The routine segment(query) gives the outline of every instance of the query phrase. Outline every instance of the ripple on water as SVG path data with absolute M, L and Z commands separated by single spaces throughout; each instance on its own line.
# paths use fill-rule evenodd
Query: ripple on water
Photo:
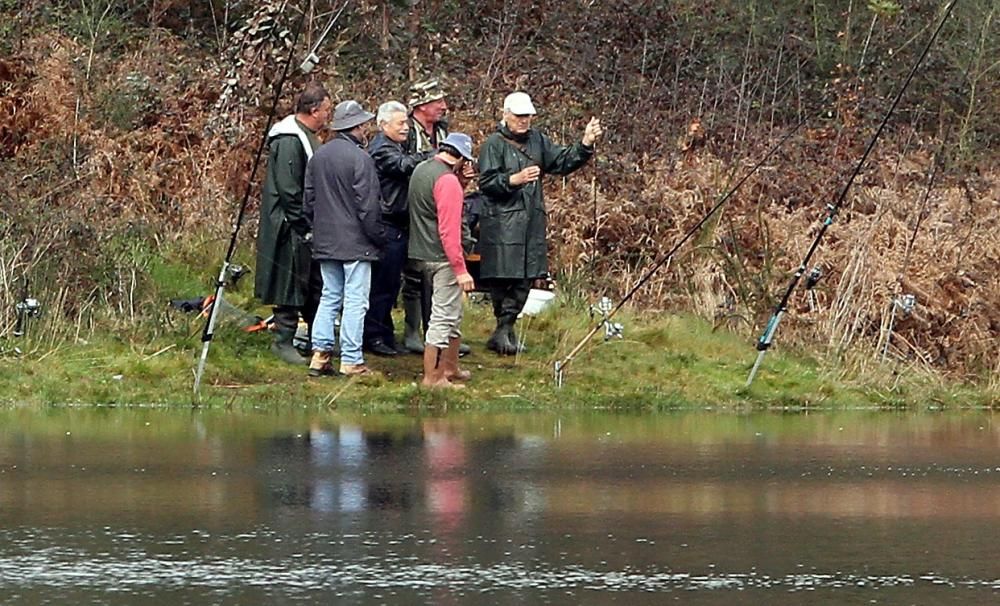
M 581 590 L 604 592 L 708 591 L 717 592 L 763 589 L 789 592 L 847 588 L 876 590 L 897 587 L 934 587 L 1000 589 L 1000 579 L 951 578 L 935 573 L 917 575 L 868 575 L 839 571 L 767 575 L 757 571 L 696 573 L 676 570 L 602 570 L 571 563 L 554 566 L 548 563 L 515 561 L 484 565 L 466 560 L 439 562 L 389 551 L 384 547 L 426 541 L 413 534 L 389 536 L 384 533 L 366 533 L 347 536 L 312 533 L 302 544 L 302 551 L 278 557 L 250 557 L 232 553 L 247 542 L 275 540 L 271 530 L 217 536 L 217 555 L 203 555 L 186 549 L 168 556 L 150 551 L 162 545 L 200 545 L 200 533 L 172 536 L 162 540 L 133 533 L 107 533 L 113 548 L 96 551 L 76 547 L 43 545 L 51 537 L 16 533 L 3 543 L 8 546 L 0 556 L 0 580 L 9 592 L 41 587 L 133 592 L 158 588 L 200 588 L 225 592 L 248 586 L 288 592 L 347 592 L 363 589 L 426 591 L 446 589 L 451 592 L 487 592 L 507 590 Z M 309 546 L 348 540 L 354 549 L 350 558 L 312 551 Z

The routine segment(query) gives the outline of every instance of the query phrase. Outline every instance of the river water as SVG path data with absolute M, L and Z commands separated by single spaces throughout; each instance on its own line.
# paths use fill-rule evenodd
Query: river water
M 0 604 L 610 604 L 979 604 L 999 601 L 1000 430 L 989 413 L 826 412 L 801 414 L 695 412 L 653 415 L 510 413 L 437 416 L 52 408 L 44 411 L 0 410 Z

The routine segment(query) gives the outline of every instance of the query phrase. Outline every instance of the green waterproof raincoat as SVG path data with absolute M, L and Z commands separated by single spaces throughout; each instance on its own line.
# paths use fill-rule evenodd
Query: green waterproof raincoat
M 579 142 L 569 146 L 557 145 L 539 131 L 531 129 L 518 141 L 502 122 L 497 131 L 488 137 L 480 149 L 479 162 L 479 188 L 485 196 L 480 221 L 481 278 L 530 279 L 544 276 L 548 271 L 546 232 L 546 211 L 543 198 L 542 179 L 520 186 L 510 185 L 510 176 L 531 165 L 539 166 L 542 174 L 566 175 L 583 166 L 594 153 L 594 149 Z
M 303 214 L 303 192 L 305 169 L 312 150 L 319 148 L 319 142 L 313 133 L 290 116 L 274 126 L 269 133 L 269 150 L 267 170 L 261 194 L 260 219 L 257 241 L 257 255 L 255 275 L 255 296 L 267 305 L 300 307 L 305 305 L 310 272 L 311 252 L 305 238 L 311 227 Z M 308 153 L 304 146 L 308 142 L 312 145 Z

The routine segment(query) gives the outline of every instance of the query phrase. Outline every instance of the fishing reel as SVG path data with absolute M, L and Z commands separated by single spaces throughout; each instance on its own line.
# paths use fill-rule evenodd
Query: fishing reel
M 315 52 L 311 52 L 301 64 L 299 67 L 300 71 L 304 74 L 308 74 L 312 72 L 315 67 L 319 64 L 320 60 L 319 56 Z
M 243 265 L 237 264 L 230 264 L 226 266 L 225 274 L 225 278 L 228 285 L 235 289 L 238 284 L 239 280 L 247 274 L 251 273 L 250 269 Z
M 35 318 L 41 314 L 41 303 L 36 299 L 26 295 L 23 300 L 17 303 L 15 307 L 17 318 L 13 334 L 13 336 L 18 337 L 24 336 L 28 319 Z
M 817 301 L 814 289 L 822 277 L 822 269 L 818 266 L 814 266 L 807 276 L 805 284 L 810 311 L 811 312 L 817 308 Z
M 610 315 L 614 308 L 614 305 L 609 297 L 603 296 L 597 304 L 591 306 L 590 313 L 591 318 L 600 316 L 604 331 L 604 340 L 608 341 L 613 338 L 624 339 L 624 326 L 620 323 L 610 321 Z
M 916 297 L 912 294 L 900 294 L 895 298 L 894 303 L 895 307 L 901 311 L 905 315 L 910 315 L 914 310 L 916 306 Z
M 822 277 L 822 269 L 818 266 L 814 266 L 810 272 L 807 277 L 805 287 L 808 290 L 812 290 L 817 285 L 819 281 Z

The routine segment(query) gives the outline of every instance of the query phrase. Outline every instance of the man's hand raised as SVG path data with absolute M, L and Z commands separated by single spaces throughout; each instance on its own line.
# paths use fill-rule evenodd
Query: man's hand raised
M 589 146 L 593 146 L 603 133 L 603 129 L 598 118 L 596 117 L 592 117 L 585 128 L 585 131 L 582 140 L 583 144 Z

